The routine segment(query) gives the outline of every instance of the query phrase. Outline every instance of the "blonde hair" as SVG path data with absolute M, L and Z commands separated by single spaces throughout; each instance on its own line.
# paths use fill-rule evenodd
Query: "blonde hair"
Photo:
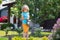
M 29 12 L 29 8 L 28 5 L 23 5 L 22 7 L 22 11 L 25 7 Z

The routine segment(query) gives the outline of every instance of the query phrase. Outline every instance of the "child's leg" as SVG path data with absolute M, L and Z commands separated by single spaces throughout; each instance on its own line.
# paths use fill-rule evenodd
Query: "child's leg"
M 23 33 L 23 38 L 26 38 L 26 33 Z
M 28 36 L 29 37 L 28 33 L 23 33 L 23 38 L 27 38 L 25 39 L 28 40 Z
M 29 34 L 27 32 L 26 34 L 26 39 L 28 39 L 29 38 Z
M 24 24 L 22 24 L 23 32 L 23 38 L 25 38 L 25 34 L 26 35 L 24 31 Z
M 29 33 L 29 26 L 27 25 L 26 37 L 27 40 L 28 40 L 29 36 L 28 31 Z
M 24 38 L 28 38 L 29 35 L 28 34 L 29 26 L 25 24 L 23 24 L 23 36 Z
M 27 25 L 26 37 L 28 40 L 29 36 L 28 32 L 29 30 L 29 26 Z

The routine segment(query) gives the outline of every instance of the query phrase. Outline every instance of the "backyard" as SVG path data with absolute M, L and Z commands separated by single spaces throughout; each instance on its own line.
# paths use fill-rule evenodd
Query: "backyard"
M 9 40 L 9 36 L 10 34 L 11 36 L 11 40 L 27 40 L 21 36 L 22 34 L 22 32 L 20 36 L 19 37 L 19 33 L 15 31 L 8 31 L 7 35 L 9 35 L 7 36 L 6 37 L 6 32 L 5 31 L 1 31 L 0 29 L 0 36 L 3 36 L 1 37 L 0 38 L 0 40 Z M 31 36 L 30 35 L 29 40 L 38 40 L 36 39 L 41 40 L 48 40 L 48 38 L 49 37 L 45 36 L 51 34 L 51 32 L 41 32 L 40 36 L 41 35 L 43 36 L 41 37 L 37 37 Z M 28 33 L 31 34 L 31 32 Z M 12 37 L 12 35 L 13 35 L 13 36 Z
M 0 0 L 0 40 L 25 40 L 27 39 L 23 37 L 23 30 L 22 23 L 22 19 L 23 19 L 25 18 L 21 18 L 21 14 L 22 16 L 21 12 L 22 14 L 23 12 L 22 13 L 23 5 L 28 5 L 29 7 L 29 13 L 30 17 L 28 22 L 29 22 L 28 26 L 29 24 L 29 29 L 28 36 L 29 34 L 28 40 L 60 40 L 60 0 L 37 0 L 39 1 L 35 0 Z

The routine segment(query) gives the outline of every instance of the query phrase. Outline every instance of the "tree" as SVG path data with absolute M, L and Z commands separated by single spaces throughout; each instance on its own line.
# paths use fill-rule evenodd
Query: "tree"
M 2 2 L 2 0 L 0 0 L 0 5 Z
M 60 11 L 60 0 L 16 0 L 16 2 L 17 2 L 15 6 L 18 10 L 19 17 L 20 17 L 21 11 L 21 9 L 22 5 L 27 4 L 29 6 L 30 10 L 30 19 L 35 23 L 41 23 L 45 20 L 48 20 L 57 18 Z

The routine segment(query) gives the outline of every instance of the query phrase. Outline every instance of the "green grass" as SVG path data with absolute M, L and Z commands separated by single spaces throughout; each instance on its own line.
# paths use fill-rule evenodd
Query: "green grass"
M 34 37 L 29 39 L 33 40 L 42 40 L 42 38 Z M 8 40 L 8 38 L 2 37 L 0 37 L 0 40 Z M 16 38 L 14 39 L 13 40 L 19 39 L 20 40 L 22 39 Z
M 4 37 L 0 37 L 0 40 L 8 40 L 8 38 Z
M 0 30 L 0 36 L 5 36 L 6 34 L 6 32 L 2 30 Z
M 14 31 L 8 31 L 8 34 L 6 35 L 19 35 L 18 32 Z M 41 32 L 42 36 L 47 36 L 52 33 L 50 32 Z M 6 34 L 6 32 L 1 30 L 0 31 L 0 36 L 5 36 Z M 22 31 L 21 35 L 23 33 Z M 31 34 L 31 32 L 28 33 Z
M 17 35 L 19 34 L 15 31 L 8 31 L 8 34 L 6 35 Z M 42 36 L 41 37 L 47 36 L 52 33 L 50 32 L 41 32 Z M 5 36 L 6 34 L 6 32 L 1 30 L 0 31 L 0 36 Z M 42 38 L 36 37 L 31 36 L 33 37 L 33 40 L 38 40 L 36 39 L 41 40 L 42 40 Z M 8 38 L 6 37 L 0 37 L 0 40 L 8 40 Z M 28 33 L 31 34 L 31 32 Z M 21 34 L 22 34 L 22 33 L 21 32 Z
M 41 36 L 47 36 L 52 33 L 50 32 L 41 32 Z
M 51 32 L 41 32 L 42 35 L 47 35 L 51 34 Z

